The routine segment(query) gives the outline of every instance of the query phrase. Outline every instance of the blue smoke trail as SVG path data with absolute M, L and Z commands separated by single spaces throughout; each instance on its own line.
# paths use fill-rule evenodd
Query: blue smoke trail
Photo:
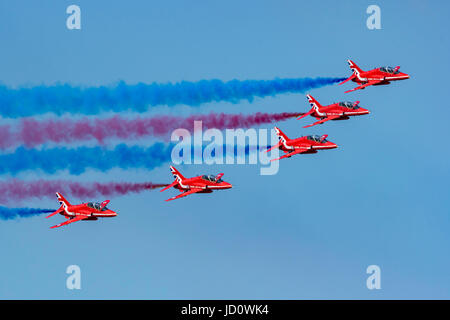
M 30 217 L 46 213 L 54 212 L 56 210 L 52 209 L 48 209 L 30 208 L 11 208 L 0 206 L 0 219 L 7 220 L 14 219 L 20 217 Z
M 41 170 L 46 173 L 53 174 L 60 170 L 68 170 L 71 174 L 78 175 L 84 172 L 89 168 L 105 171 L 115 168 L 127 169 L 132 168 L 142 168 L 151 170 L 165 163 L 173 161 L 171 155 L 174 144 L 156 143 L 149 147 L 134 146 L 130 147 L 124 144 L 117 145 L 114 149 L 110 150 L 100 147 L 81 147 L 73 149 L 63 147 L 39 150 L 20 147 L 12 154 L 0 154 L 0 174 L 10 174 L 14 175 L 20 172 L 31 170 Z M 260 147 L 246 145 L 244 149 L 245 153 L 257 151 Z M 237 154 L 238 146 L 234 146 L 233 154 Z M 223 155 L 226 156 L 226 145 L 223 145 Z M 191 147 L 191 155 L 195 154 L 192 146 Z
M 286 93 L 303 93 L 311 89 L 333 84 L 345 80 L 344 78 L 317 77 L 319 78 L 305 78 L 262 80 L 234 80 L 226 82 L 219 80 L 203 80 L 196 82 L 186 82 L 159 84 L 160 83 L 128 85 L 121 81 L 115 86 L 85 87 L 78 87 L 65 84 L 50 86 L 38 86 L 27 88 L 12 89 L 5 86 L 0 86 L 0 116 L 14 118 L 42 114 L 49 112 L 59 115 L 65 113 L 88 114 L 97 114 L 103 111 L 112 111 L 117 112 L 129 110 L 137 112 L 146 112 L 149 106 L 167 105 L 171 106 L 181 104 L 196 106 L 205 103 L 223 101 L 237 103 L 242 100 L 252 101 L 256 97 L 263 97 Z
M 170 145 L 166 145 L 162 143 L 157 143 L 147 148 L 136 146 L 129 147 L 124 144 L 117 145 L 114 149 L 110 150 L 100 147 L 81 147 L 72 149 L 63 147 L 57 148 L 39 150 L 20 147 L 13 153 L 0 155 L 0 174 L 10 173 L 14 175 L 22 171 L 39 169 L 46 173 L 52 174 L 58 171 L 67 169 L 72 174 L 78 175 L 84 172 L 87 168 L 91 168 L 105 171 L 117 167 L 124 169 L 133 168 L 143 168 L 152 169 L 171 159 L 171 152 Z

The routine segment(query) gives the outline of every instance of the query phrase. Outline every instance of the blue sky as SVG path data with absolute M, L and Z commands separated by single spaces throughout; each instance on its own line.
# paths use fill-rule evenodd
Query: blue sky
M 310 93 L 323 104 L 341 100 L 357 100 L 372 113 L 368 116 L 302 129 L 311 120 L 279 122 L 278 126 L 290 137 L 308 134 L 327 134 L 340 148 L 281 161 L 278 175 L 261 176 L 256 165 L 182 165 L 177 168 L 185 175 L 225 172 L 224 179 L 234 185 L 233 189 L 208 195 L 196 195 L 168 203 L 162 200 L 174 195 L 174 191 L 144 193 L 112 198 L 109 207 L 119 213 L 117 218 L 95 222 L 80 222 L 57 230 L 47 228 L 61 221 L 63 217 L 39 217 L 0 222 L 0 299 L 411 299 L 450 298 L 450 227 L 448 187 L 449 169 L 447 82 L 450 42 L 445 23 L 450 3 L 443 1 L 331 1 L 311 2 L 289 1 L 131 1 L 127 2 L 93 1 L 2 1 L 0 5 L 0 83 L 12 86 L 63 83 L 86 85 L 111 84 L 123 80 L 129 83 L 213 79 L 270 79 L 278 77 L 350 76 L 346 59 L 352 58 L 363 70 L 385 65 L 397 66 L 412 76 L 410 80 L 345 94 L 351 84 L 314 89 Z M 309 107 L 304 94 L 290 94 L 236 104 L 212 102 L 194 110 L 184 106 L 155 108 L 148 114 L 219 112 L 238 113 L 307 111 Z M 20 174 L 19 179 L 64 178 L 79 181 L 108 180 L 171 182 L 172 178 L 167 165 L 152 171 L 115 169 L 105 173 L 89 170 L 81 176 L 71 177 L 66 171 L 50 177 L 37 171 Z M 67 265 L 79 264 L 82 274 L 82 290 L 68 290 L 65 286 Z M 82 30 L 66 29 L 66 7 L 74 3 L 81 7 Z M 367 290 L 365 269 L 372 263 L 381 267 L 381 290 Z M 381 7 L 382 30 L 368 30 L 366 9 L 372 3 Z M 56 200 L 35 200 L 23 204 L 32 207 L 57 207 Z

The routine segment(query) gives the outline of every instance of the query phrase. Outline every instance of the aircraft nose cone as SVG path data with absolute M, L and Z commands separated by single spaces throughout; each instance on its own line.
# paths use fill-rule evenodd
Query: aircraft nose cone
M 337 144 L 330 142 L 329 143 L 329 148 L 337 148 L 338 147 Z
M 230 188 L 232 188 L 232 185 L 230 183 L 226 182 L 225 181 L 224 185 L 227 189 Z

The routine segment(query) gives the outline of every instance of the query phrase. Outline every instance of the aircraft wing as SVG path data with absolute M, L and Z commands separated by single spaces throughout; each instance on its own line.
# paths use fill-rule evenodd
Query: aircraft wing
M 166 200 L 164 201 L 169 201 L 174 200 L 179 198 L 184 197 L 191 194 L 199 192 L 203 190 L 202 188 L 193 188 L 180 194 L 179 195 Z
M 296 119 L 299 120 L 311 114 L 315 111 L 313 107 L 311 110 L 305 113 L 301 113 L 297 114 L 301 116 Z
M 314 123 L 303 127 L 303 128 L 307 128 L 315 125 L 323 123 L 330 120 L 336 119 L 340 117 L 340 115 L 332 115 L 334 116 L 330 116 L 320 120 Z
M 277 148 L 283 144 L 280 142 L 277 143 L 277 144 L 267 149 L 266 152 L 269 152 L 273 149 Z
M 375 84 L 380 83 L 383 81 L 381 80 L 371 80 L 366 83 L 353 89 L 346 91 L 344 92 L 347 93 L 360 89 L 364 89 L 364 88 Z
M 295 150 L 280 157 L 275 159 L 270 160 L 270 161 L 274 161 L 279 160 L 284 158 L 289 157 L 293 155 L 303 153 L 309 150 L 309 148 L 299 148 Z
M 55 215 L 64 211 L 64 209 L 65 208 L 61 207 L 60 208 L 46 217 L 47 218 L 51 217 Z
M 350 77 L 343 81 L 344 82 L 339 83 L 339 85 L 341 85 L 347 82 L 348 81 L 349 81 L 355 78 L 356 76 L 356 75 L 354 72 Z
M 164 191 L 178 184 L 178 181 L 176 180 L 172 182 L 172 183 L 168 185 L 164 188 L 160 190 L 160 192 Z
M 74 222 L 88 218 L 88 216 L 84 215 L 78 215 L 73 218 L 66 221 L 57 225 L 50 227 L 51 228 L 55 228 L 63 226 Z

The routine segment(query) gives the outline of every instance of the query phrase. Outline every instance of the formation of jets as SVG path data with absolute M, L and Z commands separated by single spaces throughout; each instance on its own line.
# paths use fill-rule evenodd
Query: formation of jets
M 351 117 L 365 115 L 370 113 L 368 110 L 359 106 L 360 101 L 351 102 L 347 101 L 337 102 L 329 105 L 323 106 L 313 97 L 307 93 L 307 98 L 312 108 L 307 113 L 301 113 L 297 120 L 310 116 L 314 117 L 317 121 L 302 128 L 306 128 L 325 123 L 330 120 L 346 120 Z M 279 128 L 275 127 L 275 131 L 279 138 L 279 142 L 266 151 L 278 148 L 286 154 L 276 159 L 270 160 L 273 161 L 290 157 L 296 154 L 315 153 L 320 149 L 330 149 L 337 148 L 337 144 L 327 141 L 327 135 L 320 136 L 314 135 L 306 136 L 294 139 L 289 139 Z M 339 85 L 351 80 L 359 84 L 356 88 L 346 91 L 346 93 L 360 89 L 364 89 L 369 86 L 374 85 L 386 85 L 393 81 L 409 79 L 409 74 L 399 72 L 400 67 L 382 67 L 373 69 L 369 71 L 364 71 L 357 66 L 352 60 L 347 60 L 353 74 Z
M 277 144 L 269 148 L 266 152 L 277 148 L 285 154 L 270 161 L 275 161 L 291 157 L 298 154 L 310 154 L 322 150 L 338 148 L 336 144 L 327 140 L 328 135 L 311 135 L 290 139 L 276 126 L 275 131 L 279 139 Z M 171 184 L 160 191 L 164 191 L 172 187 L 179 190 L 180 194 L 165 201 L 169 201 L 181 198 L 196 193 L 210 193 L 216 190 L 230 189 L 233 185 L 222 180 L 223 172 L 216 175 L 202 175 L 186 179 L 174 166 L 169 167 L 175 179 Z M 344 101 L 322 106 L 315 98 L 308 94 L 307 98 L 312 108 L 308 112 L 300 114 L 299 120 L 308 116 L 314 117 L 317 121 L 302 128 L 306 128 L 324 123 L 330 120 L 346 120 L 351 117 L 369 114 L 369 110 L 359 106 L 359 101 L 353 102 Z M 59 213 L 68 220 L 50 228 L 60 227 L 81 220 L 96 220 L 101 217 L 116 217 L 117 213 L 107 208 L 108 200 L 98 203 L 89 202 L 77 205 L 72 205 L 59 193 L 55 193 L 61 205 L 58 210 L 46 217 L 48 218 Z M 409 79 L 409 74 L 399 72 L 400 67 L 382 67 L 363 72 L 352 60 L 347 60 L 353 74 L 339 85 L 351 81 L 355 82 L 360 86 L 344 92 L 346 93 L 365 88 L 369 86 L 387 85 L 393 81 Z

